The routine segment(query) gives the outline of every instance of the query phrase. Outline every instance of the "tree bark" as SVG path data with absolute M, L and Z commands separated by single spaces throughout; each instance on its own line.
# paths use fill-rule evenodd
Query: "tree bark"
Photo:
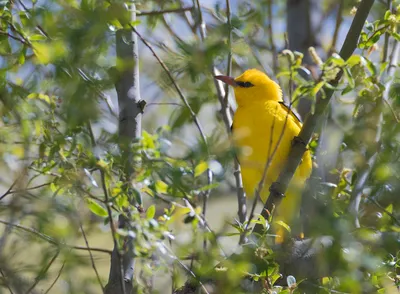
M 119 147 L 125 162 L 123 180 L 128 185 L 130 178 L 134 172 L 134 168 L 132 159 L 133 155 L 131 151 L 131 143 L 141 138 L 141 115 L 139 83 L 139 62 L 137 36 L 130 28 L 117 31 L 116 36 L 116 51 L 117 61 L 123 64 L 127 64 L 123 71 L 118 73 L 116 84 L 119 108 L 119 138 L 120 142 Z M 111 257 L 111 264 L 108 284 L 105 286 L 105 294 L 130 294 L 133 290 L 133 279 L 135 262 L 132 251 L 133 241 L 130 237 L 124 242 L 126 247 L 123 255 L 115 245 Z M 119 228 L 126 228 L 128 224 L 128 220 L 120 216 L 118 222 Z M 136 20 L 135 4 L 132 4 L 132 21 Z

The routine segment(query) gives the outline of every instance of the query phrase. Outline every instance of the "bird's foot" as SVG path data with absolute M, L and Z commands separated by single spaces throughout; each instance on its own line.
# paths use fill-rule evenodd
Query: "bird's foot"
M 295 136 L 292 141 L 292 146 L 295 146 L 296 144 L 300 144 L 304 146 L 305 148 L 307 145 L 307 144 L 301 137 L 297 136 Z
M 281 184 L 278 182 L 273 182 L 270 187 L 269 190 L 269 191 L 275 195 L 281 197 L 279 198 L 283 198 L 285 196 L 284 193 L 279 192 L 281 191 Z

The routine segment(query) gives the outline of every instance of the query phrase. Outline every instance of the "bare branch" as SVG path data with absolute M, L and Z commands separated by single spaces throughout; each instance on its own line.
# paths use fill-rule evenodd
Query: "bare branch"
M 0 273 L 3 278 L 3 282 L 10 292 L 10 294 L 14 294 L 14 293 L 11 288 L 8 282 L 7 281 L 7 280 L 2 270 L 0 268 Z
M 207 152 L 207 156 L 210 157 L 209 151 L 208 142 L 202 127 L 198 118 L 196 114 L 192 109 L 187 99 L 172 75 L 172 74 L 166 65 L 157 54 L 152 47 L 142 36 L 135 28 L 136 27 L 132 26 L 131 27 L 134 33 L 140 38 L 143 43 L 151 52 L 163 69 L 167 75 L 173 85 L 181 100 L 185 106 L 188 110 L 200 134 L 202 140 Z M 203 215 L 205 218 L 207 206 L 207 200 L 209 196 L 211 190 L 207 190 L 203 195 L 204 202 L 203 203 Z M 208 167 L 207 171 L 207 175 L 208 185 L 212 184 L 212 172 Z M 206 246 L 206 239 L 204 242 L 204 246 Z
M 33 187 L 29 187 L 24 189 L 12 190 L 13 187 L 18 180 L 18 178 L 10 187 L 1 197 L 0 195 L 0 201 L 4 199 L 7 195 L 18 193 L 23 193 L 27 191 L 38 189 L 47 186 L 48 186 L 53 182 L 44 183 Z
M 278 70 L 278 59 L 276 46 L 274 41 L 273 30 L 273 25 L 272 27 L 273 21 L 273 16 L 272 12 L 273 0 L 268 0 L 267 10 L 268 12 L 268 24 L 267 28 L 269 36 L 269 41 L 271 48 L 272 57 L 273 69 L 274 74 L 276 74 Z
M 389 56 L 388 51 L 389 53 L 389 39 L 390 35 L 389 32 L 386 32 L 384 38 L 383 54 L 382 59 L 382 63 L 385 63 L 387 60 Z M 393 1 L 391 0 L 386 0 L 386 9 L 388 10 L 392 10 L 392 5 Z
M 0 31 L 0 35 L 4 35 L 23 44 L 29 47 L 31 46 L 30 44 L 23 39 L 10 34 L 6 32 Z
M 332 39 L 331 45 L 329 51 L 328 51 L 330 56 L 335 50 L 339 33 L 340 28 L 343 20 L 343 16 L 342 16 L 344 5 L 344 0 L 340 0 L 340 1 L 336 17 L 336 20 L 334 33 Z
M 53 237 L 46 235 L 40 232 L 35 229 L 23 226 L 23 225 L 16 224 L 12 224 L 12 223 L 6 221 L 0 220 L 0 224 L 1 223 L 8 226 L 22 230 L 28 233 L 30 233 L 49 243 L 58 247 L 64 247 L 72 249 L 79 250 L 87 251 L 88 249 L 87 247 L 77 246 L 71 245 L 64 243 L 56 241 Z M 91 247 L 90 250 L 94 252 L 98 252 L 110 254 L 113 253 L 109 250 L 100 248 L 95 248 Z
M 188 7 L 182 7 L 174 9 L 169 9 L 150 11 L 145 11 L 137 12 L 136 15 L 139 16 L 150 16 L 167 14 L 172 13 L 182 13 L 184 12 L 193 10 L 195 8 L 192 6 Z
M 230 0 L 226 0 L 226 7 L 227 23 L 229 32 L 228 35 L 228 45 L 229 49 L 227 61 L 227 76 L 231 76 L 232 66 L 232 30 L 231 17 Z M 225 83 L 225 88 L 224 105 L 228 105 L 229 89 L 229 85 Z
M 86 236 L 86 234 L 83 228 L 81 221 L 79 219 L 79 224 L 81 232 L 86 244 L 90 258 L 92 266 L 94 270 L 99 284 L 101 288 L 103 293 L 104 293 L 104 288 L 100 278 L 99 274 L 95 265 L 94 259 L 92 254 L 91 249 L 89 245 L 88 240 Z
M 43 268 L 35 279 L 35 281 L 32 285 L 25 293 L 27 294 L 32 293 L 32 291 L 43 278 L 48 271 L 51 266 L 57 258 L 60 252 L 58 249 L 56 253 L 47 265 Z
M 65 261 L 64 261 L 55 279 L 51 285 L 49 287 L 44 293 L 44 294 L 48 294 L 50 291 L 54 286 L 58 280 L 59 278 L 60 277 L 65 265 Z

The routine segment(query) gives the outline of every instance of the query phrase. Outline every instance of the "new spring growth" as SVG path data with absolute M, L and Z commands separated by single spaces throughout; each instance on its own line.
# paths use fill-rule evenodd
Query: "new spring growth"
M 309 53 L 315 64 L 317 64 L 320 68 L 323 64 L 323 61 L 322 60 L 317 53 L 314 47 L 309 47 L 308 52 L 309 50 Z

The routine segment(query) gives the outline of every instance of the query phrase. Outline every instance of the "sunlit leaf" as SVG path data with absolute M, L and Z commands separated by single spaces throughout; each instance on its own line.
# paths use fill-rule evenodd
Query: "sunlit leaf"
M 164 182 L 160 180 L 157 180 L 155 184 L 155 188 L 156 192 L 162 194 L 166 194 L 168 190 L 168 184 L 167 184 Z
M 102 206 L 95 201 L 89 198 L 87 200 L 88 204 L 88 208 L 95 214 L 101 217 L 105 217 L 108 216 L 107 210 Z
M 65 45 L 62 41 L 58 40 L 57 41 L 47 42 L 49 43 L 36 42 L 32 42 L 33 49 L 38 62 L 38 63 L 45 64 L 51 63 L 61 58 L 65 55 L 67 51 L 66 50 Z
M 147 209 L 146 213 L 146 217 L 147 219 L 151 219 L 154 218 L 156 210 L 155 206 L 153 205 L 152 205 Z
M 284 227 L 286 231 L 291 232 L 291 229 L 289 225 L 284 222 L 280 220 L 276 221 L 274 221 L 275 224 L 283 227 L 283 229 Z
M 208 163 L 204 161 L 201 162 L 195 167 L 194 172 L 194 176 L 197 177 L 204 173 L 208 168 Z

